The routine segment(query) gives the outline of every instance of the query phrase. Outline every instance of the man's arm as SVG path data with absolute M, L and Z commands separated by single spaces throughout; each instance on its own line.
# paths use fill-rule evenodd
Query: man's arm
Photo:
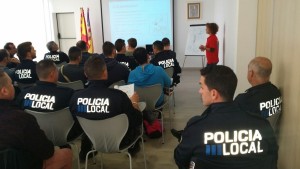
M 179 169 L 185 169 L 189 168 L 189 166 L 195 146 L 194 143 L 195 143 L 195 139 L 193 137 L 195 134 L 188 128 L 186 128 L 183 132 L 181 141 L 174 151 L 174 158 L 177 165 Z
M 131 101 L 124 92 L 123 94 L 122 92 L 123 101 L 122 106 L 123 104 L 123 108 L 122 110 L 127 116 L 129 121 L 129 125 L 132 127 L 136 127 L 141 125 L 142 123 L 142 114 L 139 110 L 138 103 L 139 100 L 137 95 L 136 93 L 131 97 Z

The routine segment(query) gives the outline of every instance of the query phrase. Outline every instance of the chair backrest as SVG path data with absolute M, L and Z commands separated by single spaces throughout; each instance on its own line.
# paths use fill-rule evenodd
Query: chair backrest
M 164 69 L 168 76 L 171 78 L 173 77 L 174 69 L 173 67 L 168 67 L 170 68 Z
M 128 129 L 129 124 L 127 115 L 125 114 L 121 114 L 114 117 L 102 120 L 91 120 L 76 116 L 81 126 L 88 137 L 91 141 L 94 147 L 94 149 L 100 152 L 107 153 L 114 153 L 119 152 L 120 148 L 119 149 L 120 144 Z
M 275 132 L 277 131 L 278 124 L 281 114 L 282 113 L 277 113 L 273 115 L 267 118 L 267 119 Z
M 68 134 L 75 122 L 68 108 L 66 108 L 61 110 L 53 112 L 49 112 L 45 113 L 46 112 L 39 112 L 25 109 L 26 112 L 36 117 L 38 123 L 41 128 L 45 133 L 48 138 L 48 139 L 52 141 L 54 145 L 59 146 L 67 144 L 67 138 Z
M 126 82 L 124 80 L 120 80 L 120 81 L 114 83 L 109 86 L 109 88 L 114 88 L 114 86 L 117 86 L 115 85 L 120 86 L 126 85 Z
M 139 96 L 141 102 L 146 102 L 146 106 L 145 110 L 147 111 L 151 111 L 155 110 L 155 106 L 162 93 L 162 89 L 161 84 L 157 84 L 153 85 L 144 87 L 136 87 L 136 91 Z
M 28 167 L 25 159 L 24 158 L 24 154 L 20 151 L 17 150 L 13 148 L 6 148 L 8 149 L 0 150 L 0 168 L 3 169 L 27 169 L 30 167 Z
M 82 81 L 80 80 L 76 81 L 70 82 L 67 83 L 63 82 L 57 82 L 57 85 L 60 86 L 70 88 L 74 90 L 77 90 L 84 89 L 84 86 Z

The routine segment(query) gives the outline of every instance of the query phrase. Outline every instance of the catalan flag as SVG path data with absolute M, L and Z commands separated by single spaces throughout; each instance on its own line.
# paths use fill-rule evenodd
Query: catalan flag
M 87 28 L 88 42 L 87 41 L 88 47 L 88 52 L 90 53 L 94 53 L 93 39 L 92 36 L 90 21 L 89 14 L 89 7 L 87 10 Z
M 86 24 L 84 12 L 84 9 L 82 8 L 80 8 L 81 12 L 81 16 L 80 20 L 81 24 L 80 26 L 81 32 L 81 40 L 87 42 L 88 42 L 88 38 Z

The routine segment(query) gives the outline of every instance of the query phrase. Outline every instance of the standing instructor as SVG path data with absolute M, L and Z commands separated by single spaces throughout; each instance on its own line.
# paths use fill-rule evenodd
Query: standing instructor
M 219 28 L 217 24 L 215 23 L 207 23 L 206 26 L 206 33 L 210 35 L 209 36 L 207 39 L 206 46 L 202 45 L 198 48 L 203 52 L 204 51 L 206 51 L 207 65 L 207 66 L 216 65 L 219 61 L 218 55 L 219 47 L 219 42 L 217 37 L 216 34 L 217 33 Z

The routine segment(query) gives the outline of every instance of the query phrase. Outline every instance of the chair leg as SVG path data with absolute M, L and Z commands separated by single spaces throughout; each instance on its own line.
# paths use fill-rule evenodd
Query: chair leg
M 144 161 L 145 169 L 147 169 L 147 165 L 145 152 L 144 147 L 144 141 L 143 136 L 141 136 L 142 144 L 143 153 L 144 157 Z
M 85 165 L 85 169 L 87 169 L 88 163 L 88 156 L 91 152 L 92 153 L 96 152 L 96 150 L 91 150 L 93 151 L 89 151 L 86 156 Z
M 160 112 L 161 114 L 161 118 L 162 132 L 162 144 L 166 143 L 165 142 L 164 135 L 164 119 L 163 114 L 164 113 Z
M 128 154 L 129 159 L 130 169 L 132 169 L 132 161 L 130 153 L 126 152 L 127 156 Z
M 103 169 L 103 155 L 104 154 L 100 153 L 101 165 L 101 169 Z
M 173 89 L 173 97 L 172 95 L 173 99 L 173 103 L 174 107 L 176 106 L 175 103 L 175 91 Z M 174 113 L 175 115 L 175 110 Z
M 75 148 L 76 148 L 76 152 L 77 158 L 78 159 L 77 161 L 78 165 L 77 163 L 78 166 L 78 169 L 81 169 L 80 166 L 79 151 L 78 147 L 75 143 L 71 143 L 74 144 Z
M 169 120 L 170 130 L 172 127 L 172 119 L 171 110 L 172 106 L 171 105 L 171 100 L 169 95 L 168 100 L 169 111 L 168 109 L 169 112 Z

